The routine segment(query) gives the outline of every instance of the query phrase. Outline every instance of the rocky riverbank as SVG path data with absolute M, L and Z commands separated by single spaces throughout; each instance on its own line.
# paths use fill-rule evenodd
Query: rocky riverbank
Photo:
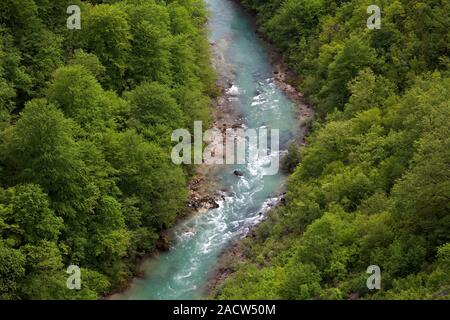
M 292 71 L 286 62 L 281 52 L 276 48 L 258 31 L 254 16 L 250 12 L 246 12 L 249 18 L 253 23 L 255 28 L 255 32 L 258 37 L 264 44 L 269 54 L 273 70 L 273 77 L 277 86 L 297 105 L 297 117 L 301 127 L 295 141 L 300 145 L 306 145 L 305 137 L 308 135 L 309 126 L 314 116 L 313 108 L 307 102 L 301 92 L 297 89 L 301 82 L 299 78 Z M 233 265 L 238 261 L 244 258 L 246 246 L 245 239 L 256 237 L 253 229 L 247 235 L 247 236 L 232 243 L 220 256 L 216 267 L 209 280 L 206 288 L 208 297 L 214 294 L 214 293 L 228 277 L 234 273 L 234 269 Z M 280 191 L 279 201 L 273 207 L 285 205 L 284 192 Z M 240 6 L 239 1 L 233 1 Z
M 185 210 L 181 212 L 175 225 L 195 214 L 201 214 L 206 212 L 219 206 L 218 201 L 222 200 L 226 192 L 221 189 L 217 182 L 216 176 L 224 166 L 218 165 L 213 165 L 201 164 L 196 166 L 194 175 L 190 180 L 187 187 L 189 192 L 188 201 Z M 221 94 L 213 103 L 212 111 L 213 113 L 213 120 L 211 129 L 216 129 L 224 134 L 229 127 L 235 129 L 242 126 L 242 117 L 239 113 L 237 108 L 233 105 L 233 92 L 231 91 L 233 74 L 231 66 L 226 65 L 225 59 L 217 54 L 225 49 L 214 51 L 214 46 L 221 45 L 226 47 L 227 43 L 210 43 L 213 55 L 213 64 L 219 77 L 217 83 L 219 89 Z M 135 278 L 143 278 L 145 275 L 144 270 L 148 270 L 149 266 L 154 258 L 158 256 L 160 252 L 170 250 L 173 226 L 171 229 L 161 231 L 157 246 L 154 250 L 141 257 L 137 257 L 134 264 L 133 277 L 130 277 L 124 285 L 105 296 L 104 299 L 112 300 L 117 299 L 121 299 L 121 293 L 128 291 L 133 285 Z

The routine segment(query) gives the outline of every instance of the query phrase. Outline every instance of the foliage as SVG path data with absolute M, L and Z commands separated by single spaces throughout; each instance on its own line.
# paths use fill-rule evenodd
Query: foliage
M 450 79 L 448 75 L 449 29 L 449 1 L 380 1 L 374 3 L 363 0 L 329 1 L 270 1 L 244 0 L 244 5 L 255 10 L 263 32 L 278 46 L 283 49 L 290 64 L 302 81 L 299 87 L 317 107 L 317 118 L 312 132 L 297 158 L 301 160 L 289 179 L 286 206 L 278 208 L 257 229 L 255 239 L 245 241 L 245 259 L 239 258 L 235 272 L 214 293 L 215 298 L 238 299 L 260 298 L 281 299 L 449 299 L 448 257 L 450 221 L 450 125 Z M 379 31 L 365 29 L 366 9 L 371 3 L 382 6 L 382 27 Z M 368 290 L 366 268 L 377 264 L 381 269 L 381 290 Z
M 155 249 L 161 231 L 171 226 L 185 206 L 187 196 L 186 183 L 190 169 L 173 166 L 169 157 L 171 130 L 191 126 L 193 117 L 209 122 L 211 98 L 216 92 L 206 33 L 206 12 L 202 2 L 195 0 L 171 1 L 91 1 L 5 0 L 0 6 L 0 299 L 95 299 L 121 284 L 131 275 L 135 258 Z M 82 290 L 67 290 L 67 267 L 72 264 L 81 266 Z M 81 6 L 81 30 L 66 29 L 67 7 L 74 4 Z

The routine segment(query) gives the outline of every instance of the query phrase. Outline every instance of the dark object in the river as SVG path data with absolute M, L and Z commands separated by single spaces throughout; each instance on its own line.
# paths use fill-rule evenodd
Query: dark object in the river
M 219 208 L 219 205 L 215 197 L 211 196 L 207 196 L 202 198 L 198 195 L 197 195 L 193 197 L 192 198 L 188 204 L 189 207 L 196 211 L 203 208 L 208 210 L 210 209 L 214 209 Z
M 235 129 L 242 128 L 243 124 L 242 122 L 236 122 L 238 123 L 234 123 L 232 126 L 232 129 Z
M 242 171 L 236 170 L 232 173 L 236 176 L 239 176 L 240 177 L 244 175 Z
M 207 206 L 209 206 L 209 209 L 215 209 L 220 207 L 218 203 L 217 203 L 215 198 L 211 197 L 209 198 L 208 198 L 206 202 Z

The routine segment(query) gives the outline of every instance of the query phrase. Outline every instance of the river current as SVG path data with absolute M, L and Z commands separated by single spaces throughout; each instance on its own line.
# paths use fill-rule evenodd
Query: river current
M 252 227 L 264 219 L 264 214 L 274 204 L 281 185 L 286 178 L 282 173 L 275 175 L 265 175 L 265 163 L 267 159 L 255 159 L 244 165 L 228 165 L 214 177 L 222 188 L 228 191 L 219 202 L 219 207 L 203 213 L 196 214 L 179 223 L 173 230 L 172 246 L 168 252 L 163 252 L 143 264 L 145 277 L 135 279 L 129 289 L 118 297 L 122 299 L 205 299 L 205 287 L 217 263 L 219 255 L 234 240 L 246 235 Z M 226 97 L 241 115 L 245 127 L 257 129 L 262 127 L 279 130 L 281 149 L 285 149 L 288 142 L 296 136 L 299 124 L 297 118 L 295 105 L 276 85 L 267 49 L 255 33 L 254 27 L 249 18 L 236 3 L 230 0 L 206 0 L 210 14 L 209 26 L 210 30 L 210 42 L 214 44 L 215 56 L 221 56 L 222 68 L 216 68 L 220 72 L 226 72 L 231 83 Z M 241 178 L 232 174 L 235 169 L 244 173 Z

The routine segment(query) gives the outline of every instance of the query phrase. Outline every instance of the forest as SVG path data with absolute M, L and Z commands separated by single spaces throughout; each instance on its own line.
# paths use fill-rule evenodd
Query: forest
M 189 184 L 196 167 L 174 165 L 170 157 L 172 147 L 171 134 L 175 129 L 186 128 L 192 132 L 194 121 L 202 121 L 205 129 L 214 122 L 214 100 L 221 94 L 212 61 L 208 25 L 209 14 L 204 0 L 0 0 L 0 299 L 100 299 L 125 287 L 136 272 L 136 261 L 168 244 L 162 235 L 182 217 L 189 199 Z M 239 254 L 227 258 L 227 276 L 208 297 L 217 299 L 450 299 L 450 0 L 240 0 L 241 4 L 255 16 L 259 34 L 280 51 L 296 78 L 293 83 L 315 112 L 313 120 L 301 124 L 309 128 L 305 143 L 291 144 L 282 166 L 289 175 L 285 201 L 269 212 L 268 217 L 238 244 Z M 82 277 L 81 290 L 67 290 L 68 266 L 79 266 Z M 367 288 L 368 267 L 376 265 L 381 269 L 381 290 Z M 367 25 L 369 5 L 381 7 L 381 28 L 369 29 Z M 80 7 L 81 28 L 68 28 L 68 6 Z
M 193 126 L 193 120 L 202 120 L 206 125 L 211 119 L 211 101 L 217 94 L 215 75 L 211 65 L 206 26 L 207 12 L 202 0 L 125 0 L 121 1 L 37 0 L 1 0 L 0 5 L 0 299 L 96 299 L 122 286 L 132 274 L 135 260 L 158 246 L 161 231 L 170 227 L 185 207 L 187 198 L 187 181 L 192 174 L 191 169 L 173 165 L 170 159 L 170 135 L 174 129 Z M 69 265 L 79 265 L 84 279 L 81 290 L 66 289 L 67 269 Z M 71 4 L 81 8 L 81 29 L 68 29 L 66 23 L 69 16 L 66 11 Z
M 298 78 L 298 87 L 315 110 L 315 119 L 311 123 L 306 145 L 291 145 L 289 155 L 284 161 L 284 166 L 292 171 L 287 187 L 286 204 L 271 211 L 269 217 L 240 246 L 240 254 L 229 259 L 227 268 L 231 274 L 211 296 L 217 299 L 450 299 L 450 293 L 450 47 L 450 2 L 446 0 L 393 0 L 241 0 L 242 4 L 256 15 L 260 32 L 281 51 Z M 381 290 L 368 290 L 366 268 L 375 264 L 381 268 Z M 367 7 L 374 4 L 381 8 L 381 29 L 367 29 Z

